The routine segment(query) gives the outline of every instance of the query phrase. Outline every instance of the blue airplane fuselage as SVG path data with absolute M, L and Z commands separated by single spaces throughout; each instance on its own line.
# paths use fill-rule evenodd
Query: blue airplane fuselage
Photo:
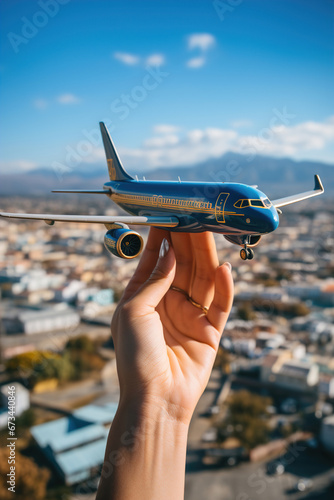
M 115 180 L 105 183 L 104 188 L 110 190 L 110 199 L 131 215 L 146 216 L 176 216 L 179 220 L 179 225 L 168 230 L 183 232 L 197 232 L 210 231 L 227 235 L 258 235 L 272 232 L 278 227 L 279 221 L 277 211 L 264 193 L 254 187 L 243 184 L 233 183 L 164 181 L 129 180 L 122 181 Z M 264 206 L 253 206 L 258 204 Z

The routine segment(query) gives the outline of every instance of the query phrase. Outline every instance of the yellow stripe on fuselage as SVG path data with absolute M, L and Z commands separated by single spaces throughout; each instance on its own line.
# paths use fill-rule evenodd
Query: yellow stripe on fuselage
M 172 209 L 178 211 L 188 211 L 204 213 L 215 213 L 215 207 L 213 207 L 211 202 L 203 201 L 199 201 L 175 198 L 166 197 L 154 195 L 152 196 L 137 195 L 127 194 L 113 193 L 111 197 L 118 204 L 126 204 L 146 206 L 153 208 L 159 208 Z M 245 214 L 238 214 L 232 211 L 225 211 L 226 216 L 231 214 L 239 216 L 243 216 Z

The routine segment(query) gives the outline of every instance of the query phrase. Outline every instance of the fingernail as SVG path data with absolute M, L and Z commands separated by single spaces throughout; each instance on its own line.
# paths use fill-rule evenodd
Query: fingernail
M 167 239 L 165 238 L 164 238 L 161 244 L 161 245 L 159 253 L 159 258 L 163 258 L 168 252 L 169 248 L 169 244 Z
M 230 262 L 225 262 L 224 265 L 225 266 L 229 268 L 230 272 L 231 272 L 232 268 L 232 264 L 231 266 Z

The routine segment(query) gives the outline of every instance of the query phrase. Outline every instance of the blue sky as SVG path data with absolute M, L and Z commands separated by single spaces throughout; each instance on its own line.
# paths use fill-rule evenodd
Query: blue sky
M 333 94 L 334 85 L 333 42 L 334 5 L 331 0 L 218 0 L 214 1 L 106 0 L 45 0 L 33 1 L 13 0 L 1 3 L 1 114 L 0 173 L 17 172 L 41 166 L 55 168 L 59 165 L 69 169 L 92 164 L 103 164 L 104 159 L 97 127 L 100 120 L 106 121 L 125 165 L 133 172 L 161 165 L 189 165 L 231 151 L 334 162 L 334 117 Z

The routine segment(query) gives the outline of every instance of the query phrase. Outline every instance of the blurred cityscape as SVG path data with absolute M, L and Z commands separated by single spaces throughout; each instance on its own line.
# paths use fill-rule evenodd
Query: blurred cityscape
M 230 244 L 221 236 L 216 236 L 219 260 L 232 262 L 235 285 L 235 300 L 209 384 L 198 405 L 189 432 L 185 499 L 194 500 L 205 498 L 237 500 L 299 498 L 320 499 L 334 498 L 334 204 L 329 197 L 284 208 L 278 230 L 262 238 L 252 261 L 241 262 L 238 247 Z M 138 262 L 111 257 L 103 247 L 104 227 L 99 225 L 57 223 L 52 228 L 40 222 L 8 221 L 0 219 L 0 269 L 1 399 L 0 420 L 2 445 L 7 439 L 8 386 L 15 385 L 16 407 L 17 464 L 26 471 L 21 480 L 30 493 L 26 498 L 71 499 L 94 498 L 103 459 L 108 430 L 117 407 L 119 394 L 114 354 L 109 325 L 115 307 Z M 88 213 L 75 196 L 68 198 L 1 198 L 1 208 L 6 211 Z M 93 196 L 85 198 L 90 214 L 114 214 L 118 211 L 106 200 L 96 200 Z M 3 446 L 0 457 L 0 471 L 7 471 L 7 455 Z M 147 238 L 147 229 L 141 230 L 141 234 Z

